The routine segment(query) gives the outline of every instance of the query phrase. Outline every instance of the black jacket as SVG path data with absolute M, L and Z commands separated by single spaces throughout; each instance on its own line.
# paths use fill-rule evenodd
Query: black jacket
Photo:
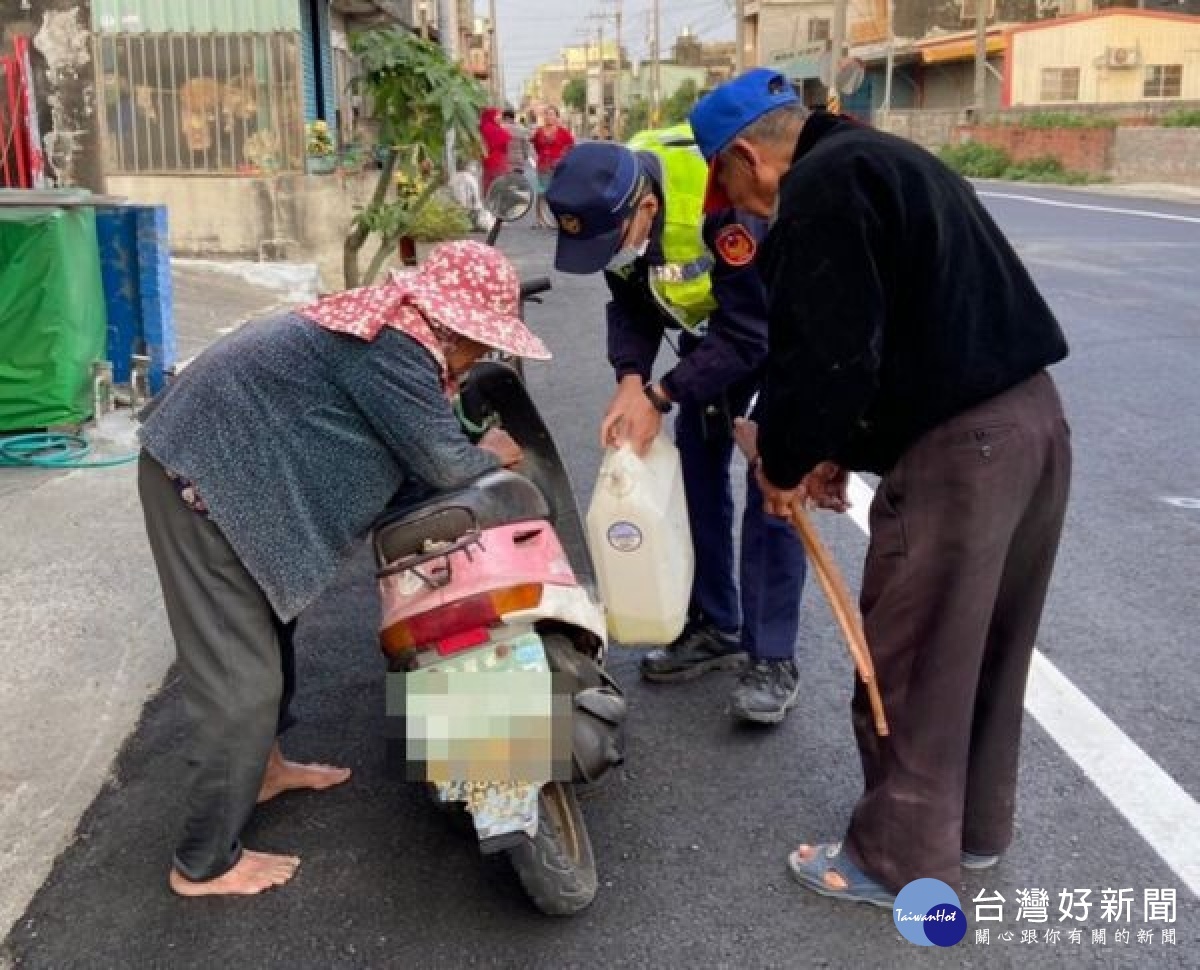
M 712 272 L 713 292 L 717 305 L 707 324 L 707 335 L 701 340 L 684 333 L 680 341 L 681 361 L 662 378 L 663 387 L 675 402 L 704 403 L 718 398 L 723 392 L 732 391 L 736 397 L 747 396 L 740 389 L 757 383 L 767 356 L 766 292 L 754 264 L 730 266 L 714 243 L 720 229 L 739 221 L 758 245 L 767 232 L 766 221 L 732 210 L 706 218 L 703 234 L 715 261 Z M 607 307 L 608 355 L 617 379 L 633 373 L 648 381 L 666 329 L 680 329 L 656 301 L 648 281 L 649 267 L 665 263 L 661 247 L 662 219 L 661 209 L 645 256 L 621 273 L 604 273 L 613 298 Z M 655 156 L 644 153 L 639 155 L 661 200 L 661 169 Z
M 831 459 L 846 467 L 885 473 L 918 437 L 941 422 L 1013 386 L 1066 356 L 1068 347 L 1060 327 L 1023 265 L 968 183 L 916 145 L 835 116 L 814 113 L 801 131 L 792 166 L 782 181 L 777 219 L 762 250 L 760 268 L 769 291 L 769 346 L 760 448 L 767 478 L 778 487 L 793 487 L 818 462 Z

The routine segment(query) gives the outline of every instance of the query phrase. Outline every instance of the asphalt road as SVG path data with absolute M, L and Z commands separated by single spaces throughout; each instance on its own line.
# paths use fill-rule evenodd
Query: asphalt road
M 503 863 L 485 859 L 413 790 L 384 772 L 382 676 L 373 641 L 376 611 L 367 561 L 362 557 L 302 620 L 300 724 L 287 738 L 291 753 L 353 766 L 352 784 L 328 794 L 286 796 L 258 813 L 246 838 L 253 847 L 297 852 L 304 861 L 297 880 L 283 890 L 253 899 L 179 902 L 164 883 L 181 801 L 183 714 L 174 682 L 155 700 L 53 874 L 6 942 L 6 957 L 20 967 L 833 967 L 1194 967 L 1200 964 L 1200 907 L 1177 870 L 1195 874 L 1194 833 L 1180 830 L 1179 845 L 1151 847 L 1132 826 L 1124 793 L 1110 799 L 1037 720 L 1026 720 L 1018 842 L 999 868 L 960 887 L 973 930 L 958 948 L 919 950 L 899 938 L 886 912 L 811 898 L 789 882 L 782 861 L 794 842 L 839 834 L 861 783 L 847 718 L 852 671 L 816 586 L 806 591 L 799 648 L 807 685 L 804 703 L 774 732 L 736 730 L 724 710 L 732 678 L 721 674 L 682 688 L 651 688 L 636 679 L 637 653 L 617 652 L 612 664 L 633 705 L 628 766 L 622 777 L 584 806 L 602 875 L 599 898 L 582 917 L 554 921 L 534 913 Z M 1069 333 L 1073 354 L 1056 372 L 1073 426 L 1077 465 L 1067 533 L 1040 641 L 1042 651 L 1190 800 L 1200 796 L 1196 708 L 1200 509 L 1163 498 L 1200 498 L 1200 285 L 1200 208 L 990 183 L 979 189 L 1024 256 Z M 585 502 L 599 461 L 594 428 L 612 383 L 604 362 L 601 282 L 557 277 L 555 291 L 529 316 L 558 359 L 530 368 L 530 381 Z M 1111 922 L 1056 923 L 1060 888 L 1135 888 L 1131 943 L 1116 942 Z M 1176 944 L 1138 943 L 1144 888 L 1177 889 Z M 821 526 L 854 586 L 866 539 L 849 519 L 824 517 Z M 519 227 L 501 239 L 528 274 L 547 271 L 552 235 Z M 973 896 L 1000 890 L 1010 904 L 987 946 L 974 942 Z M 1026 887 L 1046 887 L 1052 900 L 1048 924 L 1017 923 L 1013 898 Z M 1082 942 L 1020 944 L 1022 928 L 1086 926 Z M 1092 942 L 1091 930 L 1103 927 L 1107 943 Z

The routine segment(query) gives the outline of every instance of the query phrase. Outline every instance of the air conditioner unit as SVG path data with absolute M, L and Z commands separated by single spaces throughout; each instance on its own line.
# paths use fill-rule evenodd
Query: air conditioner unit
M 1111 69 L 1130 69 L 1136 67 L 1140 62 L 1140 52 L 1137 46 L 1127 46 L 1123 47 L 1107 47 L 1103 59 L 1104 67 Z

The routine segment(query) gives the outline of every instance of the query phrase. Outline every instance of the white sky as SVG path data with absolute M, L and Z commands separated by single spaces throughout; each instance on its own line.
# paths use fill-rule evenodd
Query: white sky
M 538 65 L 557 59 L 561 47 L 583 43 L 588 38 L 594 41 L 600 22 L 588 18 L 592 14 L 613 13 L 616 0 L 496 0 L 501 58 L 508 98 L 516 102 L 524 82 Z M 733 0 L 661 0 L 661 43 L 663 56 L 669 56 L 674 39 L 686 25 L 705 40 L 732 40 L 734 36 Z M 622 42 L 630 57 L 637 59 L 648 55 L 650 48 L 650 17 L 653 0 L 623 0 Z M 486 16 L 487 0 L 476 0 L 477 16 Z M 604 25 L 606 40 L 614 36 L 614 23 L 609 19 Z

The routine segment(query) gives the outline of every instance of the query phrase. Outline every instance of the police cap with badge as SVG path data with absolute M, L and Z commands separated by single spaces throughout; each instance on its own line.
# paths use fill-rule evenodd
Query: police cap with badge
M 646 178 L 634 152 L 622 145 L 606 142 L 590 142 L 577 145 L 560 163 L 545 194 L 546 201 L 555 217 L 559 229 L 554 266 L 561 272 L 584 275 L 602 271 L 620 249 L 624 228 L 645 188 Z

